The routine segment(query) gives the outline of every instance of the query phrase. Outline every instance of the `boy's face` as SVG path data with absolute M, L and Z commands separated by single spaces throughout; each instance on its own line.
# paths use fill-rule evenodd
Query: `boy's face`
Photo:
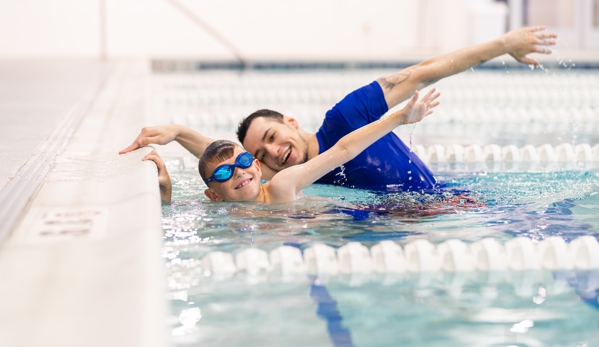
M 298 124 L 295 119 L 288 117 L 284 117 L 283 124 L 270 118 L 262 117 L 258 117 L 252 121 L 248 128 L 247 132 L 243 145 L 257 159 L 275 171 L 280 171 L 286 168 L 306 162 L 308 157 L 308 146 L 307 141 L 298 130 Z
M 250 167 L 246 168 L 236 167 L 231 178 L 224 182 L 212 182 L 208 183 L 208 188 L 204 191 L 207 197 L 214 201 L 253 201 L 258 195 L 260 191 L 262 173 L 260 169 L 260 164 L 255 158 Z M 215 169 L 224 164 L 235 164 L 237 157 L 245 151 L 239 147 L 235 147 L 234 153 L 232 157 L 224 161 L 216 163 L 208 163 L 207 168 L 208 175 L 212 175 Z

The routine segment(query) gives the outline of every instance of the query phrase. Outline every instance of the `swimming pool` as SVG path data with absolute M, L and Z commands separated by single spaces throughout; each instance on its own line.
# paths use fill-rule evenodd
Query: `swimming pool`
M 436 178 L 447 187 L 436 196 L 413 193 L 378 193 L 337 187 L 313 186 L 303 191 L 310 197 L 293 203 L 267 206 L 230 203 L 210 203 L 203 195 L 203 186 L 190 157 L 166 157 L 174 184 L 172 205 L 163 208 L 164 246 L 169 295 L 173 314 L 169 319 L 174 345 L 255 346 L 422 346 L 591 346 L 599 344 L 599 314 L 597 299 L 599 272 L 594 270 L 454 271 L 406 271 L 392 276 L 372 271 L 365 273 L 279 273 L 267 270 L 254 275 L 242 271 L 217 277 L 201 259 L 216 251 L 234 255 L 250 247 L 270 252 L 283 245 L 305 250 L 316 244 L 326 244 L 336 249 L 355 241 L 369 248 L 386 239 L 404 247 L 417 240 L 427 240 L 436 246 L 454 238 L 469 244 L 491 237 L 503 244 L 520 235 L 531 239 L 535 244 L 555 235 L 569 242 L 585 235 L 598 235 L 599 180 L 593 159 L 581 164 L 579 153 L 569 162 L 539 160 L 536 166 L 502 153 L 500 163 L 491 163 L 488 156 L 477 162 L 458 161 L 455 154 L 446 162 L 428 159 Z M 444 94 L 443 112 L 416 127 L 397 131 L 405 140 L 424 147 L 462 145 L 532 146 L 540 151 L 541 144 L 597 144 L 597 73 L 568 71 L 555 75 L 539 72 L 499 71 L 477 71 L 443 81 L 439 87 Z M 151 123 L 179 122 L 202 131 L 230 136 L 236 119 L 258 108 L 269 107 L 302 117 L 300 123 L 312 128 L 338 97 L 385 73 L 380 71 L 238 75 L 225 73 L 156 76 Z M 468 194 L 468 201 L 448 203 L 447 196 Z

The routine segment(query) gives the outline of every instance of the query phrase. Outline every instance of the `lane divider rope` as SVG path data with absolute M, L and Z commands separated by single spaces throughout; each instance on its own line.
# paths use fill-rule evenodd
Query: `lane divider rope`
M 549 164 L 553 163 L 586 164 L 591 164 L 599 162 L 599 144 L 592 146 L 586 143 L 580 144 L 574 146 L 569 143 L 562 143 L 555 147 L 549 144 L 545 144 L 536 147 L 531 145 L 526 145 L 520 148 L 514 145 L 500 146 L 496 144 L 491 144 L 483 146 L 475 144 L 465 146 L 458 144 L 453 144 L 445 146 L 437 144 L 426 147 L 419 145 L 415 145 L 410 149 L 425 162 L 441 164 L 450 163 L 484 163 L 488 162 L 501 163 L 526 163 L 535 164 L 540 163 Z
M 212 252 L 203 257 L 202 266 L 204 273 L 210 275 L 232 275 L 238 272 L 244 272 L 250 275 L 257 275 L 264 272 L 273 272 L 283 275 L 301 274 L 320 275 L 385 273 L 389 274 L 416 273 L 489 271 L 560 270 L 590 270 L 599 269 L 599 243 L 594 236 L 580 236 L 568 244 L 560 236 L 552 236 L 536 244 L 528 237 L 516 237 L 502 244 L 494 238 L 486 238 L 468 245 L 459 239 L 450 239 L 436 246 L 426 239 L 418 239 L 408 243 L 403 247 L 390 240 L 383 241 L 369 248 L 358 242 L 351 242 L 337 249 L 324 244 L 315 244 L 305 249 L 303 253 L 297 247 L 283 246 L 276 248 L 269 253 L 257 248 L 247 248 L 237 253 L 234 258 L 232 254 L 223 252 Z

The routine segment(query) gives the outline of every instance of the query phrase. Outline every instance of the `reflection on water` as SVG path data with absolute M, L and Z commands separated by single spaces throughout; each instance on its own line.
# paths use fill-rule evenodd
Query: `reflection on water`
M 216 250 L 235 251 L 241 247 L 258 246 L 268 251 L 287 242 L 304 246 L 319 242 L 339 247 L 350 240 L 364 242 L 369 246 L 384 239 L 393 239 L 405 244 L 411 239 L 424 237 L 435 243 L 451 238 L 459 238 L 465 241 L 474 241 L 490 236 L 507 239 L 519 234 L 540 240 L 548 236 L 558 235 L 570 240 L 580 235 L 596 234 L 598 224 L 595 217 L 599 201 L 595 194 L 599 191 L 599 178 L 592 172 L 567 171 L 563 172 L 517 173 L 443 174 L 436 176 L 446 186 L 436 194 L 406 193 L 382 193 L 320 185 L 314 185 L 304 190 L 308 198 L 290 203 L 265 206 L 251 203 L 212 203 L 202 194 L 205 187 L 194 171 L 173 172 L 173 204 L 163 209 L 166 246 L 202 253 Z
M 527 236 L 537 241 L 556 234 L 569 241 L 581 235 L 597 235 L 599 223 L 599 180 L 593 172 L 572 171 L 527 173 L 523 172 L 438 174 L 437 178 L 445 187 L 435 194 L 407 193 L 382 193 L 314 185 L 303 191 L 310 197 L 296 202 L 266 206 L 244 203 L 212 203 L 203 195 L 205 186 L 193 170 L 173 170 L 173 205 L 163 207 L 165 239 L 163 255 L 166 260 L 169 295 L 174 315 L 187 317 L 198 324 L 173 325 L 176 345 L 199 344 L 226 346 L 278 346 L 282 345 L 311 346 L 469 345 L 476 346 L 570 346 L 599 344 L 599 313 L 596 309 L 599 273 L 520 272 L 455 274 L 408 274 L 395 278 L 373 275 L 359 277 L 341 276 L 325 279 L 298 278 L 281 280 L 268 275 L 251 276 L 240 274 L 221 282 L 203 275 L 200 258 L 216 250 L 232 253 L 251 246 L 268 251 L 284 244 L 304 248 L 318 242 L 337 247 L 351 241 L 358 241 L 368 246 L 389 238 L 402 245 L 416 238 L 425 238 L 436 244 L 453 237 L 470 242 L 491 236 L 504 241 L 517 235 Z

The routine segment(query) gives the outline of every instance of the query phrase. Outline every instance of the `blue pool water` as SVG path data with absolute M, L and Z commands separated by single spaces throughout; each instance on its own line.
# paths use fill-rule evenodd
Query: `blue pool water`
M 599 346 L 598 271 L 523 271 L 452 273 L 405 273 L 398 277 L 380 275 L 339 275 L 317 278 L 304 275 L 282 277 L 273 273 L 251 276 L 240 272 L 226 279 L 207 275 L 200 260 L 209 252 L 220 251 L 234 254 L 251 246 L 268 251 L 285 244 L 303 250 L 319 242 L 336 248 L 355 240 L 370 248 L 382 240 L 391 240 L 402 246 L 421 238 L 436 244 L 455 238 L 469 244 L 490 236 L 503 243 L 517 236 L 527 236 L 536 243 L 550 236 L 560 236 L 568 242 L 583 234 L 597 237 L 599 230 L 599 179 L 596 172 L 575 163 L 568 168 L 520 163 L 430 166 L 445 188 L 436 194 L 380 193 L 316 185 L 304 190 L 309 197 L 293 203 L 267 206 L 233 203 L 211 203 L 203 195 L 204 186 L 194 168 L 182 170 L 181 157 L 173 156 L 168 165 L 174 184 L 173 204 L 163 208 L 164 250 L 169 302 L 172 312 L 169 322 L 174 346 L 573 346 Z M 461 144 L 533 146 L 588 143 L 592 146 L 599 142 L 599 73 L 595 70 L 507 70 L 495 71 L 475 69 L 441 81 L 435 85 L 442 93 L 442 104 L 434 114 L 415 126 L 397 128 L 395 132 L 407 143 L 424 146 Z M 337 71 L 213 72 L 154 75 L 147 122 L 153 124 L 180 123 L 213 137 L 231 138 L 239 118 L 266 107 L 297 118 L 303 130 L 316 132 L 326 111 L 349 92 L 395 71 L 341 70 Z
M 535 272 L 405 274 L 399 277 L 339 275 L 327 278 L 316 278 L 303 275 L 290 278 L 263 275 L 255 277 L 239 274 L 232 278 L 217 280 L 204 275 L 200 259 L 209 252 L 222 251 L 234 254 L 250 246 L 269 251 L 282 245 L 292 245 L 304 249 L 316 242 L 337 247 L 356 240 L 369 247 L 383 240 L 392 240 L 401 245 L 423 237 L 436 244 L 455 237 L 469 243 L 489 236 L 504 241 L 517 236 L 526 236 L 538 241 L 555 234 L 569 241 L 581 235 L 599 235 L 599 177 L 592 171 L 512 172 L 437 172 L 436 176 L 446 187 L 437 194 L 399 193 L 380 193 L 336 187 L 313 185 L 305 190 L 308 198 L 292 203 L 266 206 L 236 203 L 211 203 L 203 195 L 204 186 L 194 169 L 180 170 L 170 165 L 174 185 L 173 205 L 163 207 L 165 238 L 164 252 L 172 313 L 173 341 L 175 345 L 252 346 L 583 346 L 599 345 L 598 272 Z M 197 308 L 202 316 L 186 326 L 175 318 Z

